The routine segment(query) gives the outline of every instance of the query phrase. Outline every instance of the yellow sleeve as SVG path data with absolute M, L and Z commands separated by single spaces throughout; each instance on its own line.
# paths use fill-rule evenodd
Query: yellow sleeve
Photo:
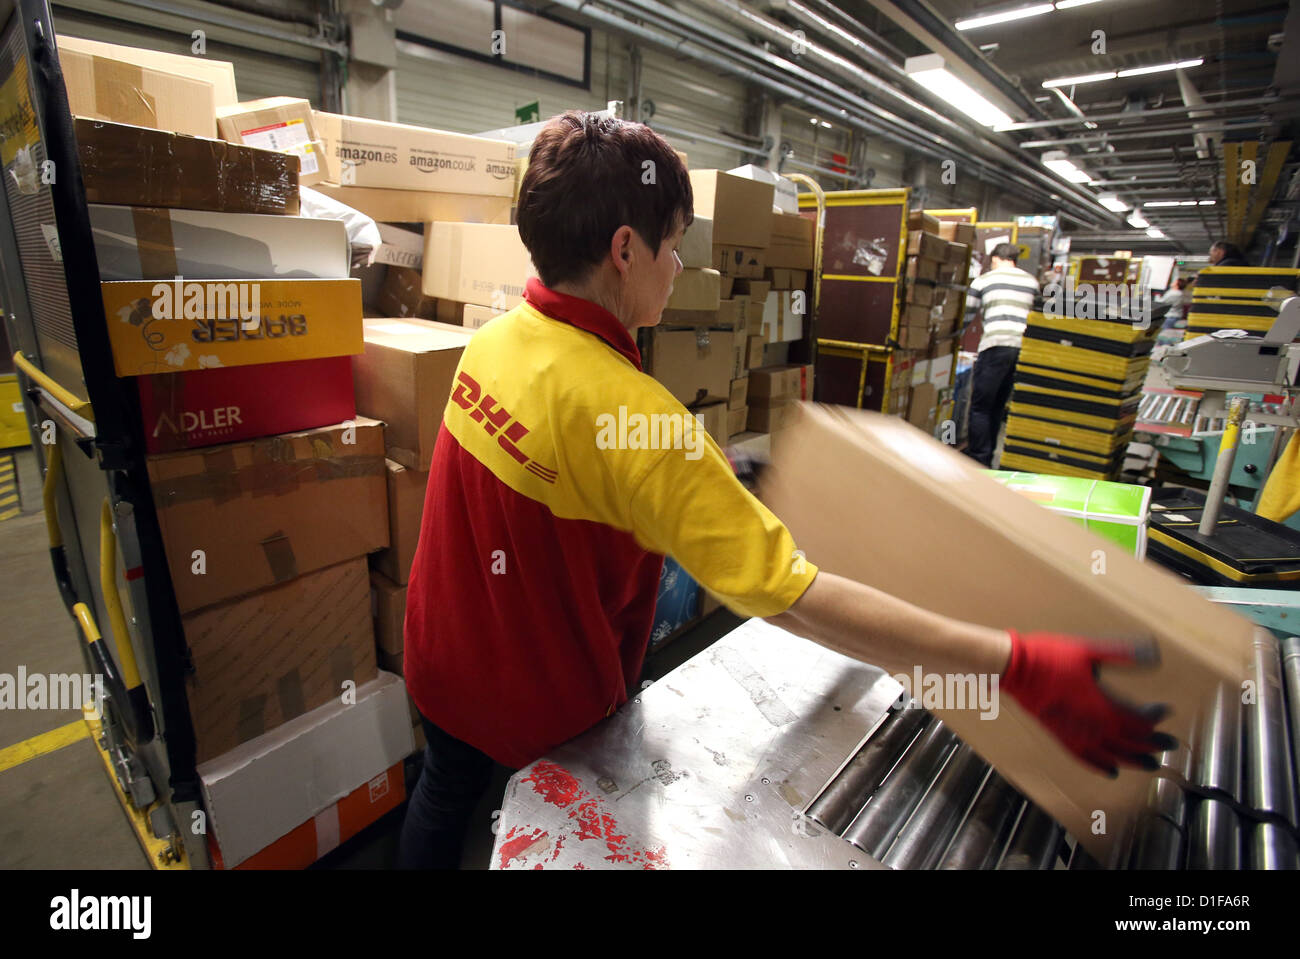
M 723 453 L 701 428 L 695 450 L 666 450 L 633 491 L 630 513 L 633 533 L 643 547 L 672 556 L 691 576 L 738 615 L 765 617 L 787 610 L 803 594 L 819 570 L 798 551 L 790 533 L 775 515 L 740 483 Z

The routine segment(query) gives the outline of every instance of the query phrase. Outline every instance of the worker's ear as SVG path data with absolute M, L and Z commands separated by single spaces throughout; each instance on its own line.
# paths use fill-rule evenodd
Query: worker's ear
M 631 266 L 633 251 L 633 229 L 625 224 L 616 231 L 611 240 L 611 256 L 615 266 L 621 274 L 625 275 Z

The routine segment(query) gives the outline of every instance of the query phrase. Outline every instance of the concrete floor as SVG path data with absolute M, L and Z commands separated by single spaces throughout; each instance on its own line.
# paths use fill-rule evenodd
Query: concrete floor
M 150 867 L 119 803 L 97 752 L 87 738 L 0 772 L 0 868 L 143 869 Z M 34 454 L 26 449 L 15 453 L 23 515 L 0 522 L 0 613 L 5 623 L 0 638 L 0 673 L 15 674 L 20 664 L 30 673 L 85 672 L 78 632 L 65 612 L 50 569 L 47 534 L 41 509 L 40 478 Z M 321 869 L 385 869 L 394 867 L 404 810 L 403 805 L 315 864 Z M 723 609 L 648 656 L 642 680 L 655 681 L 740 623 Z M 499 766 L 470 826 L 461 868 L 487 869 L 493 844 L 492 813 L 499 808 L 511 772 Z M 0 750 L 80 719 L 79 711 L 32 710 L 0 710 Z M 407 762 L 408 789 L 419 769 L 418 756 Z

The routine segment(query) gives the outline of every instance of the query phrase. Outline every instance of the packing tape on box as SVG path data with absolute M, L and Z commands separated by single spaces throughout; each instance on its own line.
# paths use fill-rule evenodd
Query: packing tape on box
M 95 107 L 96 112 L 113 117 L 114 121 L 144 127 L 157 127 L 157 112 L 154 98 L 143 90 L 143 71 L 140 67 L 122 61 L 94 56 L 92 61 Z
M 240 497 L 237 463 L 233 449 L 226 447 L 218 447 L 202 452 L 203 472 L 196 477 L 178 478 L 174 483 L 186 479 L 200 480 L 205 492 L 200 498 L 213 500 L 215 506 L 236 500 Z M 155 489 L 155 495 L 162 494 L 163 502 L 168 505 L 195 497 L 179 496 L 169 483 L 163 485 L 162 491 Z
M 278 678 L 277 683 L 277 690 L 282 722 L 286 722 L 306 712 L 305 698 L 301 676 L 295 667 Z
M 132 219 L 136 237 L 136 245 L 143 277 L 173 278 L 179 274 L 170 215 L 167 210 L 148 208 L 132 208 Z
M 277 531 L 260 543 L 276 584 L 296 578 L 299 574 L 295 556 L 290 539 L 281 531 Z
M 209 500 L 218 506 L 237 499 L 243 495 L 283 495 L 296 489 L 302 480 L 320 479 L 327 480 L 381 476 L 385 473 L 384 456 L 380 454 L 332 457 L 317 460 L 307 459 L 287 462 L 272 459 L 269 453 L 259 455 L 260 461 L 242 468 L 236 466 L 233 451 L 227 448 L 215 448 L 204 453 L 204 472 L 155 481 L 152 485 L 155 499 L 161 509 L 182 503 Z
M 265 707 L 267 698 L 265 694 L 257 694 L 239 701 L 239 713 L 236 732 L 237 742 L 241 744 L 250 741 L 265 732 Z

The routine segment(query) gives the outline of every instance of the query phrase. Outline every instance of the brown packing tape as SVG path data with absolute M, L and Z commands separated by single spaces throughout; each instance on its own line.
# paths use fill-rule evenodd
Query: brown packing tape
M 212 499 L 216 506 L 230 501 L 246 493 L 252 495 L 279 495 L 298 485 L 300 479 L 316 476 L 326 479 L 343 479 L 384 475 L 384 455 L 369 454 L 364 456 L 335 457 L 328 460 L 297 463 L 274 462 L 269 459 L 237 470 L 232 463 L 221 472 L 215 470 L 154 482 L 153 487 L 156 502 L 165 507 L 182 503 Z M 230 450 L 221 450 L 228 456 L 234 461 Z
M 265 708 L 267 698 L 265 694 L 258 694 L 240 701 L 236 735 L 239 743 L 247 742 L 261 735 L 265 730 Z
M 251 485 L 240 482 L 244 491 L 254 496 L 280 496 L 295 492 L 304 479 L 310 481 L 315 471 L 310 461 L 298 455 L 296 438 L 291 436 L 270 436 L 258 440 L 250 447 L 254 465 L 249 477 Z
M 282 583 L 295 578 L 299 575 L 295 556 L 290 539 L 281 531 L 277 531 L 262 541 L 261 545 L 269 567 L 276 583 Z
M 143 90 L 143 72 L 140 67 L 121 61 L 94 56 L 92 60 L 94 83 L 95 108 L 97 112 L 110 116 L 116 121 L 138 126 L 157 127 L 157 110 L 154 98 Z
M 306 710 L 305 698 L 302 680 L 298 670 L 294 668 L 282 675 L 277 682 L 277 688 L 282 722 L 286 722 L 303 714 Z
M 136 236 L 136 244 L 143 276 L 175 277 L 178 273 L 170 216 L 167 210 L 156 208 L 132 208 L 132 218 Z
M 350 648 L 345 644 L 340 644 L 333 649 L 330 654 L 330 667 L 337 693 L 341 694 L 343 690 L 343 682 L 355 680 L 355 669 Z
M 188 479 L 201 480 L 205 489 L 203 497 L 212 499 L 215 505 L 237 500 L 241 494 L 234 452 L 229 448 L 218 447 L 203 452 L 204 472 L 198 476 L 185 478 L 178 478 L 177 482 L 183 482 Z M 168 504 L 184 501 L 185 497 L 178 496 L 164 484 L 162 495 L 163 501 Z

